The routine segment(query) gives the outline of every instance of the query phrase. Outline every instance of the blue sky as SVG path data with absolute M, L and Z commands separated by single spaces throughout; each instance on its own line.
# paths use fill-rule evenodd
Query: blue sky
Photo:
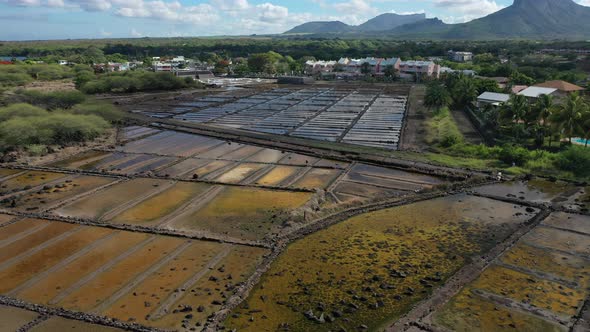
M 319 20 L 340 20 L 349 24 L 359 24 L 376 15 L 387 12 L 404 13 L 425 13 L 429 17 L 438 17 L 448 23 L 465 22 L 491 13 L 511 4 L 513 0 L 246 0 L 0 0 L 0 40 L 63 39 L 74 38 L 151 37 L 232 35 L 279 33 L 305 22 Z M 580 3 L 590 6 L 590 0 L 575 0 Z

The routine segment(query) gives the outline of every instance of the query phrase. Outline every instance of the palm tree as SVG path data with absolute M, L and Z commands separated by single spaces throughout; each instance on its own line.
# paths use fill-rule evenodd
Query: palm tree
M 560 132 L 568 139 L 571 144 L 572 138 L 583 131 L 582 121 L 589 111 L 589 107 L 586 101 L 577 93 L 572 93 L 565 101 L 565 102 L 557 106 L 555 111 L 550 120 L 555 123 Z
M 440 83 L 436 82 L 429 85 L 427 89 L 424 101 L 425 106 L 429 108 L 434 108 L 438 110 L 449 105 L 453 101 L 447 89 Z
M 477 94 L 477 87 L 474 82 L 474 80 L 465 76 L 461 76 L 458 80 L 455 85 L 454 92 L 454 100 L 457 106 L 464 107 L 470 104 L 476 100 L 478 95 Z
M 531 108 L 527 98 L 521 95 L 512 95 L 509 101 L 503 105 L 500 111 L 500 122 L 512 132 L 513 138 L 519 141 L 524 137 L 529 126 L 527 126 L 527 118 L 530 117 Z
M 534 106 L 537 121 L 539 121 L 542 127 L 544 138 L 548 135 L 550 139 L 549 146 L 551 146 L 552 142 L 552 137 L 551 128 L 549 120 L 554 110 L 554 103 L 552 95 L 542 95 L 537 101 Z

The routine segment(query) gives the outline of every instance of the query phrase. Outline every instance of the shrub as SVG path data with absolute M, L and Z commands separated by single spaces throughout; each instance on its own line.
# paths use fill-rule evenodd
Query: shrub
M 95 115 L 100 117 L 112 123 L 120 122 L 124 118 L 124 114 L 118 109 L 110 103 L 98 102 L 85 102 L 87 103 L 80 104 L 73 107 L 71 111 L 72 114 L 89 115 Z
M 19 101 L 42 107 L 50 110 L 59 109 L 69 109 L 75 105 L 83 102 L 86 100 L 86 96 L 82 92 L 76 91 L 57 91 L 48 93 L 44 93 L 39 91 L 27 90 L 17 91 L 16 99 Z
M 0 108 L 0 122 L 6 121 L 12 118 L 17 117 L 24 117 L 43 116 L 49 114 L 46 110 L 27 104 L 20 103 L 18 104 L 13 104 L 6 107 Z
M 12 73 L 0 72 L 0 86 L 22 86 L 33 81 L 33 79 L 28 75 L 24 73 Z
M 114 73 L 106 74 L 92 80 L 85 82 L 80 78 L 80 90 L 88 94 L 106 93 L 113 92 L 117 93 L 124 92 L 150 91 L 157 90 L 175 90 L 199 85 L 196 81 L 179 78 L 170 73 L 160 72 L 156 73 L 150 72 L 125 72 L 121 73 Z M 85 79 L 90 77 L 88 75 Z
M 590 176 L 590 149 L 584 147 L 578 146 L 572 146 L 558 155 L 556 162 L 557 167 L 562 170 L 571 172 L 575 175 L 581 177 L 585 177 Z
M 523 166 L 530 158 L 530 151 L 522 147 L 507 145 L 502 148 L 499 154 L 499 159 L 506 164 L 510 165 L 514 164 L 518 166 Z

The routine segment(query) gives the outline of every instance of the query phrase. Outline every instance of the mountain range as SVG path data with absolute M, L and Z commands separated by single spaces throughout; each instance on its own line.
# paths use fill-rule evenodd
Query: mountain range
M 410 39 L 500 39 L 509 38 L 516 39 L 590 39 L 590 8 L 578 4 L 571 0 L 515 0 L 512 5 L 492 14 L 466 23 L 456 24 L 447 24 L 437 18 L 427 19 L 425 14 L 404 15 L 392 14 L 382 14 L 358 26 L 351 26 L 339 21 L 331 22 L 312 22 L 306 23 L 289 30 L 285 34 L 341 35 L 346 36 L 391 37 Z

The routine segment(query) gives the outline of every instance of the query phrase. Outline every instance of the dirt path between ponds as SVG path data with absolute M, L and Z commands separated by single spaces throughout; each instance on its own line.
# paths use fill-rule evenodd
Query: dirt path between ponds
M 451 110 L 451 115 L 458 127 L 464 138 L 466 142 L 476 145 L 483 144 L 484 140 L 483 139 L 473 124 L 467 116 L 463 110 Z

